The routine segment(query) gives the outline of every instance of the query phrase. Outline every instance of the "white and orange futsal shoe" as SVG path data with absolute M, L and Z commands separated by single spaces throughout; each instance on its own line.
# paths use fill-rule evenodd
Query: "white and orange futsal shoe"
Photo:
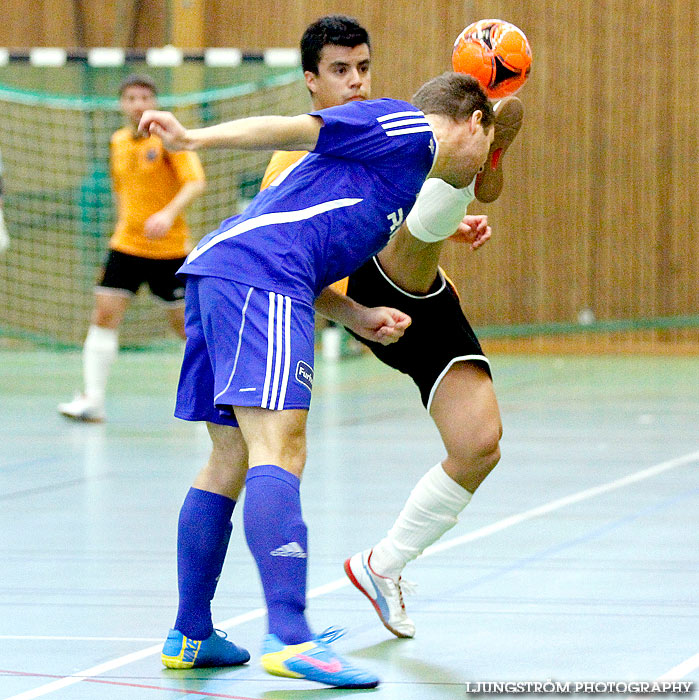
M 400 638 L 412 638 L 415 634 L 415 626 L 413 622 L 407 615 L 404 604 L 402 586 L 409 587 L 413 586 L 399 578 L 397 580 L 377 574 L 371 567 L 371 559 L 372 549 L 356 554 L 345 561 L 344 568 L 346 574 L 355 587 L 369 599 L 383 624 L 391 633 Z

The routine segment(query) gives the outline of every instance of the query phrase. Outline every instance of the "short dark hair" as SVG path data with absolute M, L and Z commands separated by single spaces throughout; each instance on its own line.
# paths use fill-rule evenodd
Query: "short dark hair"
M 144 87 L 150 90 L 155 95 L 157 95 L 157 88 L 155 82 L 149 75 L 143 74 L 131 74 L 122 80 L 119 87 L 119 96 L 121 96 L 127 88 L 134 86 Z
M 412 98 L 411 103 L 427 114 L 438 114 L 450 117 L 456 121 L 467 120 L 477 109 L 482 112 L 482 126 L 486 131 L 494 121 L 494 117 L 492 105 L 480 83 L 470 75 L 452 72 L 446 72 L 441 75 L 431 79 L 421 86 Z
M 347 46 L 351 48 L 364 44 L 371 47 L 369 35 L 366 29 L 360 25 L 356 19 L 343 15 L 335 14 L 321 17 L 307 27 L 300 41 L 302 69 L 317 74 L 321 51 L 327 45 Z

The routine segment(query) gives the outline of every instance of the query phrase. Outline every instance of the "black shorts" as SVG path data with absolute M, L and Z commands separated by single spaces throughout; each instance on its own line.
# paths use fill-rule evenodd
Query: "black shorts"
M 152 293 L 167 303 L 183 303 L 184 299 L 185 285 L 184 279 L 177 277 L 176 273 L 184 262 L 186 258 L 166 259 L 153 259 L 130 255 L 114 250 L 110 250 L 105 264 L 102 278 L 96 288 L 122 290 L 135 294 L 143 283 L 147 283 Z
M 387 346 L 352 335 L 370 348 L 377 358 L 386 364 L 410 376 L 419 388 L 423 405 L 429 410 L 434 392 L 442 378 L 456 361 L 469 361 L 479 363 L 490 376 L 489 363 L 475 334 L 462 311 L 457 292 L 440 270 L 439 276 L 428 293 L 424 295 L 417 295 L 406 292 L 393 283 L 383 271 L 375 256 L 349 276 L 347 295 L 365 306 L 387 306 L 396 308 L 411 316 L 413 322 L 400 340 Z

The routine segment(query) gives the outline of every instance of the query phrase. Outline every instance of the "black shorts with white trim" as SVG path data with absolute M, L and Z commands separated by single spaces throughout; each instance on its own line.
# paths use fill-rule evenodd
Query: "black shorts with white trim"
M 371 349 L 375 356 L 385 364 L 410 376 L 419 388 L 423 405 L 429 410 L 434 393 L 443 376 L 455 362 L 468 361 L 476 363 L 491 375 L 489 363 L 475 334 L 461 308 L 458 294 L 453 286 L 440 270 L 439 275 L 429 292 L 423 295 L 408 293 L 391 281 L 375 256 L 349 276 L 347 292 L 349 297 L 368 307 L 385 306 L 396 308 L 411 316 L 412 324 L 398 342 L 386 346 L 363 339 L 352 333 L 354 337 Z
M 97 291 L 117 290 L 132 294 L 136 294 L 142 284 L 147 283 L 152 293 L 168 304 L 184 304 L 185 285 L 184 278 L 176 276 L 177 272 L 184 262 L 185 258 L 167 259 L 154 259 L 135 256 L 110 249 L 105 262 L 101 278 L 97 285 Z

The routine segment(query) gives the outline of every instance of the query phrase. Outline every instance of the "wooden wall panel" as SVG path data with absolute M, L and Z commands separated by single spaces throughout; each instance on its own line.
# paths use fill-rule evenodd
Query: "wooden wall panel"
M 198 48 L 206 44 L 204 27 L 206 23 L 205 0 L 175 0 L 172 4 L 172 15 L 170 19 L 172 26 L 172 44 L 184 48 Z
M 211 8 L 210 15 L 219 19 L 206 26 L 208 44 L 218 46 L 238 46 L 249 50 L 267 46 L 297 47 L 303 30 L 312 21 L 325 14 L 339 12 L 357 17 L 369 29 L 374 45 L 374 88 L 377 96 L 389 93 L 393 96 L 408 98 L 421 83 L 430 76 L 448 68 L 453 29 L 444 26 L 445 7 L 451 6 L 443 0 L 419 0 L 411 2 L 379 3 L 367 0 L 350 0 L 341 3 L 329 0 L 264 0 L 240 6 L 234 11 L 229 0 L 207 0 L 207 7 Z
M 26 0 L 3 0 L 0 4 L 0 46 L 26 48 L 38 46 L 77 46 L 75 27 L 75 16 L 73 0 L 38 0 L 29 7 Z
M 471 208 L 488 214 L 495 230 L 492 242 L 475 254 L 453 244 L 444 252 L 444 265 L 457 282 L 470 318 L 477 324 L 575 321 L 582 310 L 590 308 L 599 319 L 695 314 L 699 311 L 699 233 L 697 219 L 699 204 L 699 45 L 699 10 L 696 2 L 636 0 L 553 0 L 543 3 L 523 3 L 519 0 L 394 0 L 390 3 L 369 0 L 257 0 L 253 4 L 224 0 L 196 0 L 203 2 L 205 45 L 258 49 L 270 46 L 296 46 L 306 24 L 324 13 L 339 12 L 356 16 L 371 31 L 374 47 L 374 94 L 408 98 L 424 80 L 448 68 L 452 40 L 467 23 L 485 17 L 501 17 L 520 26 L 531 40 L 534 56 L 532 76 L 520 94 L 526 109 L 525 126 L 505 158 L 506 188 L 497 203 Z M 25 0 L 3 0 L 0 45 L 71 45 L 76 23 L 56 19 L 58 5 L 65 5 L 62 17 L 70 17 L 69 0 L 36 0 L 34 13 L 27 13 Z M 81 0 L 87 45 L 108 45 L 125 34 L 118 18 L 134 0 Z M 173 24 L 166 12 L 182 0 L 144 0 L 134 23 L 134 46 L 163 45 Z M 650 335 L 658 341 L 699 340 L 699 333 L 670 331 Z
M 499 201 L 485 208 L 497 229 L 491 247 L 472 257 L 453 245 L 444 260 L 464 292 L 464 303 L 475 322 L 574 321 L 581 310 L 590 307 L 599 319 L 698 313 L 699 235 L 696 222 L 699 176 L 696 156 L 699 127 L 697 104 L 697 7 L 686 3 L 639 3 L 619 2 L 546 3 L 519 8 L 520 16 L 507 13 L 509 3 L 478 3 L 477 16 L 494 15 L 513 20 L 527 32 L 534 49 L 534 71 L 521 95 L 527 111 L 525 126 L 507 157 L 507 186 Z M 654 333 L 656 340 L 697 340 L 697 332 Z
M 58 46 L 79 45 L 74 4 L 71 0 L 45 0 L 42 4 L 42 12 L 40 25 L 44 42 L 54 37 L 64 39 L 53 45 Z
M 124 25 L 124 0 L 104 0 L 98 3 L 83 0 L 79 5 L 83 31 L 84 46 L 116 46 L 119 39 L 125 38 L 129 35 Z
M 134 46 L 138 48 L 161 47 L 170 41 L 169 32 L 172 21 L 169 15 L 169 0 L 143 0 L 138 4 L 139 10 L 137 16 L 136 26 L 134 31 L 135 37 Z

